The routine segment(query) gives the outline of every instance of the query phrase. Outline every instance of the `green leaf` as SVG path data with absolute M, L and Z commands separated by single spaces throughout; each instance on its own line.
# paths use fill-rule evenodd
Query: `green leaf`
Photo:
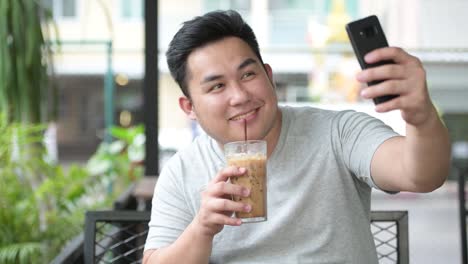
M 6 42 L 0 45 L 0 62 L 0 112 L 4 112 L 8 110 L 7 97 L 8 97 L 7 90 L 9 76 L 8 73 L 9 62 L 8 51 L 8 35 L 9 37 L 8 28 L 8 15 L 9 1 L 0 1 L 0 39 Z
M 11 30 L 13 38 L 13 47 L 15 56 L 13 58 L 15 62 L 14 68 L 15 68 L 16 83 L 17 87 L 12 87 L 12 89 L 16 88 L 17 92 L 16 95 L 18 96 L 17 105 L 15 105 L 15 115 L 18 120 L 22 120 L 26 117 L 26 121 L 30 121 L 27 115 L 30 111 L 28 101 L 29 96 L 28 91 L 29 87 L 27 82 L 28 78 L 27 74 L 27 70 L 25 62 L 25 47 L 26 43 L 24 28 L 25 28 L 24 19 L 29 15 L 24 13 L 23 5 L 22 1 L 12 1 L 12 18 L 11 22 L 12 26 Z
M 139 162 L 144 161 L 145 157 L 145 144 L 144 146 L 145 140 L 145 135 L 141 134 L 137 136 L 136 136 L 132 143 L 128 148 L 128 159 L 133 162 Z
M 110 132 L 113 137 L 123 140 L 128 144 L 131 144 L 134 138 L 138 135 L 144 133 L 144 127 L 143 125 L 139 125 L 134 127 L 128 128 L 126 128 L 114 126 L 110 128 Z
M 119 155 L 125 148 L 125 142 L 120 140 L 117 140 L 113 142 L 109 145 L 109 154 L 114 155 Z
M 8 264 L 9 263 L 34 263 L 38 261 L 41 257 L 43 248 L 41 242 L 25 242 L 21 243 L 15 243 L 1 247 L 0 248 L 0 263 Z
M 10 120 L 37 123 L 49 118 L 47 111 L 49 103 L 57 105 L 57 87 L 48 85 L 48 68 L 52 63 L 51 50 L 48 45 L 47 37 L 48 27 L 42 25 L 52 17 L 42 9 L 38 0 L 0 0 L 0 38 L 3 42 L 0 46 L 0 111 L 5 112 Z M 53 105 L 49 108 L 57 110 L 57 107 Z M 44 60 L 48 64 L 43 64 Z

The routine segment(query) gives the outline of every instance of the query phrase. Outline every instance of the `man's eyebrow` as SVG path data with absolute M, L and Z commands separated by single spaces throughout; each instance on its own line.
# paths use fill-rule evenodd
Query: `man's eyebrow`
M 221 75 L 218 75 L 214 74 L 215 75 L 209 75 L 204 78 L 203 79 L 200 83 L 201 84 L 207 83 L 221 78 L 225 76 Z M 248 65 L 257 63 L 257 61 L 251 58 L 248 58 L 242 62 L 237 68 L 237 70 L 240 70 L 248 66 Z
M 242 62 L 238 67 L 238 70 L 240 70 L 245 67 L 251 64 L 253 64 L 257 63 L 257 61 L 251 58 L 248 58 Z
M 223 77 L 223 75 L 209 75 L 204 78 L 203 79 L 200 83 L 201 84 L 203 84 L 209 82 L 214 81 Z

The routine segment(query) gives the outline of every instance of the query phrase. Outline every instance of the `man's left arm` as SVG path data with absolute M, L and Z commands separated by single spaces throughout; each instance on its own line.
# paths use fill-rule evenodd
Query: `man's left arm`
M 448 132 L 441 120 L 430 98 L 426 82 L 426 73 L 419 59 L 398 48 L 391 47 L 376 50 L 366 55 L 365 59 L 368 64 L 383 60 L 393 60 L 396 64 L 388 64 L 362 71 L 356 76 L 359 82 L 368 82 L 376 80 L 387 80 L 378 84 L 364 88 L 361 92 L 362 97 L 369 99 L 389 94 L 400 95 L 391 100 L 376 106 L 376 112 L 387 112 L 393 110 L 400 110 L 402 117 L 406 123 L 406 136 L 390 138 L 378 147 L 373 157 L 371 165 L 371 174 L 374 181 L 379 188 L 389 191 L 431 192 L 441 186 L 447 177 L 450 166 L 450 142 Z

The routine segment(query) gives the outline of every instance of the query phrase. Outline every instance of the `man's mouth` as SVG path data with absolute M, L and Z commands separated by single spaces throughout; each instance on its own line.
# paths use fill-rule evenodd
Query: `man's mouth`
M 250 116 L 254 114 L 257 110 L 258 109 L 254 109 L 246 113 L 238 115 L 230 119 L 233 121 L 236 121 L 244 119 L 246 119 Z

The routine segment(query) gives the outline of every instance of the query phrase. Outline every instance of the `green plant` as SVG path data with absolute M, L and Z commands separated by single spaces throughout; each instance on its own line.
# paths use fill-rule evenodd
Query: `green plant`
M 57 89 L 48 82 L 48 70 L 52 62 L 51 51 L 47 40 L 49 36 L 48 27 L 44 26 L 52 17 L 50 12 L 42 7 L 40 0 L 1 0 L 0 5 L 0 39 L 2 43 L 0 47 L 0 111 L 6 114 L 9 121 L 38 123 L 55 118 L 56 108 Z
M 48 161 L 43 143 L 44 123 L 56 118 L 57 90 L 48 79 L 52 63 L 49 29 L 48 25 L 52 17 L 50 12 L 42 7 L 41 0 L 0 0 L 0 89 L 0 263 L 47 263 L 58 253 L 65 242 L 83 230 L 84 214 L 86 210 L 98 208 L 108 208 L 124 188 L 141 174 L 141 164 L 142 150 L 144 143 L 142 128 L 136 128 L 123 131 L 119 128 L 113 128 L 116 137 L 123 136 L 119 140 L 107 146 L 103 144 L 86 166 L 73 165 L 66 168 Z M 107 170 L 96 170 L 104 166 Z M 123 146 L 119 151 L 119 145 Z
M 16 124 L 7 124 L 5 115 L 3 113 L 0 117 L 0 184 L 1 188 L 0 195 L 0 262 L 5 263 L 26 263 L 33 260 L 32 256 L 38 255 L 42 250 L 42 246 L 38 239 L 39 237 L 38 232 L 33 230 L 28 230 L 28 234 L 21 233 L 21 230 L 29 226 L 39 227 L 31 223 L 37 215 L 35 210 L 29 212 L 30 209 L 36 206 L 30 194 L 32 190 L 29 179 L 17 176 L 17 174 L 26 175 L 25 171 L 34 170 L 37 164 L 18 162 L 15 158 L 22 149 L 23 144 L 31 143 L 36 141 L 36 130 L 41 129 L 40 127 L 26 127 Z M 18 144 L 12 144 L 12 137 L 17 137 Z
M 86 167 L 73 165 L 65 169 L 61 166 L 45 161 L 45 150 L 42 144 L 42 136 L 38 132 L 44 128 L 40 125 L 7 122 L 6 115 L 0 112 L 0 263 L 46 263 L 56 256 L 66 241 L 80 233 L 83 229 L 84 217 L 86 210 L 101 208 L 109 208 L 120 192 L 108 192 L 108 183 L 112 181 L 108 175 L 97 175 L 90 173 Z M 32 144 L 35 145 L 34 152 L 26 148 Z M 39 174 L 44 176 L 39 178 L 34 176 Z M 116 178 L 114 182 L 119 182 L 120 178 Z M 11 140 L 14 136 L 18 140 Z M 21 160 L 17 157 L 26 157 Z
M 144 126 L 139 124 L 138 126 L 127 128 L 119 127 L 115 126 L 110 128 L 110 134 L 117 139 L 110 143 L 102 142 L 99 146 L 96 152 L 90 159 L 87 164 L 88 169 L 92 175 L 106 175 L 109 180 L 111 181 L 109 186 L 116 187 L 118 192 L 123 191 L 122 187 L 128 186 L 129 183 L 134 181 L 141 177 L 143 173 L 143 163 L 145 155 L 144 148 L 145 143 Z M 120 182 L 120 186 L 112 184 L 117 181 Z

